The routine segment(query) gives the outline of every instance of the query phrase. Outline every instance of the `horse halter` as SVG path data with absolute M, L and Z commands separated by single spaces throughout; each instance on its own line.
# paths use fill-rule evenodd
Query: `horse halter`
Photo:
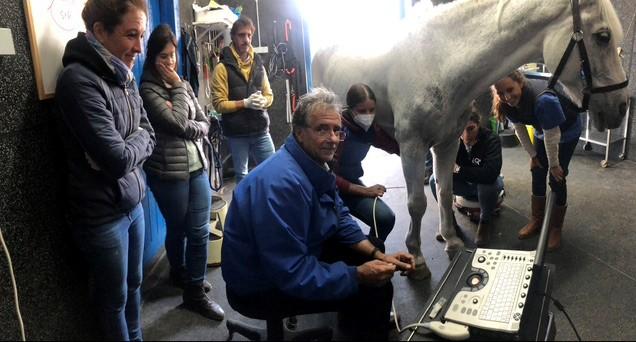
M 581 71 L 587 85 L 583 90 L 584 95 L 582 103 L 582 110 L 587 110 L 591 94 L 602 93 L 609 92 L 627 87 L 629 82 L 628 78 L 623 82 L 611 85 L 600 87 L 594 87 L 593 84 L 590 63 L 583 37 L 579 0 L 572 0 L 573 32 L 569 43 L 558 65 L 549 82 L 548 89 L 553 89 L 564 67 L 572 52 L 575 45 L 578 45 L 579 52 L 581 59 Z

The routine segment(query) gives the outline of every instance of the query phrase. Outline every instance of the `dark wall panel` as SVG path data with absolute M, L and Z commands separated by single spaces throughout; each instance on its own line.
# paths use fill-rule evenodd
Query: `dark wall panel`
M 27 340 L 92 339 L 95 325 L 92 321 L 86 291 L 86 275 L 81 271 L 83 265 L 72 243 L 70 234 L 64 222 L 62 185 L 64 174 L 62 147 L 54 125 L 51 100 L 38 101 L 22 1 L 3 1 L 0 26 L 12 29 L 16 52 L 15 56 L 0 56 L 0 228 L 12 257 Z M 16 340 L 20 338 L 19 327 L 14 307 L 13 292 L 9 275 L 8 263 L 2 250 L 0 254 L 0 340 Z

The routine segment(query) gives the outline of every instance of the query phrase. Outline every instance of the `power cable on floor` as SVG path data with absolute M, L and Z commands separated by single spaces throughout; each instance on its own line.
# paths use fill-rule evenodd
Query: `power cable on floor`
M 25 336 L 25 332 L 24 325 L 21 314 L 19 304 L 18 294 L 17 287 L 10 254 L 5 242 L 2 234 L 2 230 L 0 228 L 0 240 L 2 247 L 5 252 L 6 257 L 8 261 L 8 266 L 14 294 L 15 304 L 16 311 L 20 328 L 21 337 L 22 341 L 26 341 Z
M 546 293 L 540 293 L 540 295 L 544 296 L 551 300 L 557 308 L 558 309 L 562 312 L 563 312 L 567 319 L 574 332 L 577 337 L 578 341 L 582 341 L 580 336 L 573 322 L 568 314 L 565 310 L 565 307 L 557 300 L 553 298 L 553 297 Z
M 430 322 L 426 323 L 413 323 L 401 328 L 399 324 L 399 316 L 393 299 L 391 303 L 391 308 L 393 313 L 394 321 L 398 334 L 400 334 L 407 330 L 413 330 L 419 328 L 424 328 L 436 333 L 445 338 L 453 340 L 462 340 L 467 338 L 467 329 L 465 334 L 456 336 L 444 334 L 444 330 L 436 329 L 436 326 L 432 326 Z M 376 213 L 376 205 L 379 198 L 377 195 L 374 199 L 372 212 L 373 216 L 373 226 L 375 237 L 379 239 L 379 235 L 377 226 Z M 391 187 L 394 188 L 399 188 L 397 187 Z
M 376 212 L 376 204 L 379 198 L 377 195 L 374 199 L 373 206 L 373 221 L 375 236 L 378 240 L 379 239 L 379 235 L 377 227 Z M 391 306 L 393 314 L 394 320 L 395 325 L 398 332 L 399 333 L 403 332 L 402 331 L 399 325 L 399 318 L 397 310 L 394 303 L 394 301 L 392 298 Z

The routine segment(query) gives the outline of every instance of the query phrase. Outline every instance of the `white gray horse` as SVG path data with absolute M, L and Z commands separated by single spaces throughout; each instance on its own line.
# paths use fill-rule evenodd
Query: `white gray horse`
M 407 31 L 395 33 L 395 43 L 384 53 L 373 56 L 347 53 L 336 46 L 316 52 L 313 62 L 313 85 L 327 87 L 343 97 L 351 83 L 362 82 L 370 85 L 378 99 L 376 120 L 395 136 L 400 145 L 402 165 L 408 191 L 408 208 L 412 221 L 405 241 L 409 252 L 415 255 L 417 268 L 413 278 L 427 278 L 430 274 L 421 251 L 421 221 L 426 209 L 426 199 L 424 191 L 425 157 L 430 146 L 433 152 L 440 212 L 440 232 L 446 241 L 445 250 L 450 254 L 464 246 L 452 227 L 452 169 L 458 145 L 458 138 L 467 119 L 465 111 L 471 100 L 486 91 L 489 86 L 522 64 L 543 59 L 550 70 L 555 70 L 573 34 L 573 8 L 580 7 L 582 36 L 587 50 L 594 88 L 623 84 L 622 89 L 606 88 L 591 96 L 589 107 L 595 126 L 600 130 L 619 126 L 625 114 L 628 95 L 625 85 L 626 77 L 617 48 L 623 37 L 622 27 L 609 0 L 583 0 L 575 7 L 567 0 L 461 0 L 434 7 Z M 575 48 L 565 64 L 559 80 L 575 103 L 582 103 L 584 88 L 591 88 L 581 76 L 581 62 L 579 50 Z

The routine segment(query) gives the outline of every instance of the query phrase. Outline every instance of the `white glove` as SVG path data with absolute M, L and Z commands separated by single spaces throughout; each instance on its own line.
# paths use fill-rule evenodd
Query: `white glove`
M 266 104 L 267 103 L 267 99 L 263 96 L 261 95 L 260 91 L 257 91 L 249 96 L 249 97 L 243 100 L 244 104 L 245 107 L 248 108 L 258 110 L 262 110 Z

